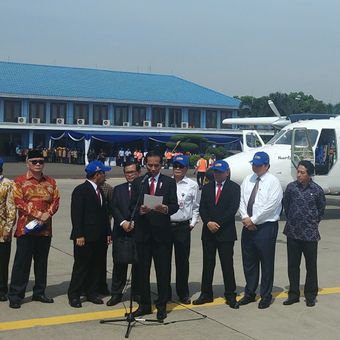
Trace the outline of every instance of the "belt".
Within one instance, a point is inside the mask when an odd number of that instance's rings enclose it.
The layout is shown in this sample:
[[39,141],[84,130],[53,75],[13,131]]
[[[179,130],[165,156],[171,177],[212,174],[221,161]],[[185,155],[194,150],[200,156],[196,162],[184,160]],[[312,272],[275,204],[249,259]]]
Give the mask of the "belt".
[[189,225],[190,221],[191,220],[186,220],[184,221],[171,221],[170,224],[173,228],[174,227],[180,225]]

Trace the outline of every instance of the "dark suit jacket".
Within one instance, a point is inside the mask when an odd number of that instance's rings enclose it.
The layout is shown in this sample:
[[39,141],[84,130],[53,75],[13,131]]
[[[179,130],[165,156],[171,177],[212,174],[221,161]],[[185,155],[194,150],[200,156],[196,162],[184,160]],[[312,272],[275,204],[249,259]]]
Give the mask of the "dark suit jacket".
[[95,190],[89,181],[85,181],[85,182],[77,186],[72,193],[71,204],[71,214],[72,226],[71,239],[74,240],[80,237],[85,237],[85,241],[98,241],[101,237],[111,235],[111,230],[107,208],[103,194],[102,193],[103,202],[102,207],[99,202]]
[[130,204],[130,199],[128,189],[128,182],[127,182],[114,187],[113,194],[111,209],[112,215],[114,219],[113,238],[122,237],[127,234],[131,234],[133,232],[126,233],[122,227],[120,226],[121,222],[125,220],[129,221],[131,217]]
[[160,174],[155,193],[156,196],[163,196],[163,204],[168,206],[168,214],[163,214],[158,212],[152,211],[144,215],[139,215],[139,208],[143,201],[143,194],[150,194],[149,189],[148,180],[142,186],[141,183],[144,177],[136,178],[132,184],[132,195],[130,209],[132,211],[136,204],[139,191],[142,190],[142,196],[141,203],[137,206],[137,210],[135,219],[136,223],[135,228],[137,242],[143,242],[147,241],[152,237],[155,241],[170,240],[171,231],[170,226],[170,216],[175,213],[176,213],[179,207],[177,197],[177,188],[175,180],[173,178]]
[[[240,201],[240,186],[231,180],[227,179],[224,184],[217,206],[215,203],[215,181],[210,182],[202,188],[202,192],[199,211],[203,222],[202,236],[202,240],[215,239],[218,241],[235,241],[237,237],[235,225],[235,215],[239,207]],[[210,221],[214,221],[220,225],[220,229],[215,233],[213,233],[208,229],[207,224]]]

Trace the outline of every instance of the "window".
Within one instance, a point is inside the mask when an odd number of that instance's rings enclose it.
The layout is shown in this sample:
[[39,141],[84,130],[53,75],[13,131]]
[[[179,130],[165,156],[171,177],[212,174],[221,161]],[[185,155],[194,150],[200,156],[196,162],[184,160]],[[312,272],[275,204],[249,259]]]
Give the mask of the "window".
[[120,107],[116,106],[114,112],[114,125],[119,126],[123,126],[123,122],[129,122],[128,113],[128,107]]
[[35,118],[39,118],[41,123],[45,123],[46,122],[45,103],[41,102],[30,102],[29,105],[29,122],[32,122],[32,119]]
[[221,127],[222,129],[226,129],[230,128],[230,125],[224,124],[222,123],[224,119],[231,118],[232,118],[232,111],[221,111]]
[[337,147],[335,129],[322,129],[319,140],[316,147],[315,152],[315,171],[316,175],[327,175],[333,166],[336,162],[337,158]]
[[98,125],[102,125],[103,120],[107,120],[108,118],[108,106],[104,104],[95,104],[93,107],[93,124]]
[[89,122],[89,111],[88,104],[74,104],[73,120],[73,124],[77,124],[77,120],[79,119],[83,119],[85,120],[85,124],[88,124]]
[[17,122],[17,117],[19,117],[22,115],[21,108],[21,101],[9,100],[5,100],[4,105],[4,121],[7,122]]
[[143,126],[143,121],[147,120],[146,119],[146,108],[144,107],[133,107],[132,114],[132,125],[135,126]]
[[182,117],[182,110],[180,109],[169,109],[169,127],[176,128],[177,128],[181,127]]
[[201,111],[199,110],[189,110],[189,128],[200,128],[201,126],[200,121],[201,123]]
[[[273,144],[290,145],[292,141],[292,130],[281,130],[278,134],[274,135],[274,137],[267,143],[269,144]],[[304,140],[305,136],[303,133],[297,133],[295,137],[295,144],[298,145],[302,146],[306,145],[307,142]],[[309,129],[307,130],[309,137],[312,147],[315,143],[318,135],[318,131]]]
[[165,108],[153,108],[152,111],[152,126],[157,126],[157,123],[162,123],[163,126],[165,126]]
[[51,119],[51,123],[56,123],[56,119],[59,118],[63,118],[66,123],[66,103],[51,103],[51,109],[50,107],[51,113],[50,115]]
[[206,112],[206,128],[217,128],[217,113],[216,111],[208,110]]

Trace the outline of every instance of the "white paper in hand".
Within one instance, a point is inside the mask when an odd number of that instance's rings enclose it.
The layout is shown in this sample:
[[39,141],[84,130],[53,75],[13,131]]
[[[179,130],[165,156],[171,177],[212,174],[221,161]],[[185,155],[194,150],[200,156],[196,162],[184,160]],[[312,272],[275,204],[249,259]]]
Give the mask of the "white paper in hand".
[[144,199],[143,204],[148,207],[148,208],[153,209],[157,206],[162,204],[163,200],[163,196],[157,196],[146,194],[144,194]]

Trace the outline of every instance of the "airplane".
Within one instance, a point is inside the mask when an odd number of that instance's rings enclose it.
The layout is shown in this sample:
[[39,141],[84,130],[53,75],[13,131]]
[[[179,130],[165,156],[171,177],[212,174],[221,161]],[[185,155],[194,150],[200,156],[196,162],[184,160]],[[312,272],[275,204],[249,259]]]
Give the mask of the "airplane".
[[[340,142],[340,116],[327,119],[302,120],[286,125],[281,131],[274,135],[270,141],[265,144],[256,130],[247,130],[243,131],[243,151],[230,157],[225,158],[230,167],[232,180],[240,184],[247,175],[252,173],[250,162],[256,152],[261,151],[268,153],[270,160],[270,172],[279,179],[283,189],[291,182],[296,179],[296,170],[298,162],[303,159],[310,160],[315,166],[315,172],[314,181],[322,187],[325,193],[330,194],[335,194],[340,192],[340,164],[338,157]],[[231,124],[245,124],[240,117],[236,122]],[[224,119],[223,123],[230,123],[230,119]],[[257,123],[251,122],[252,125]]]

